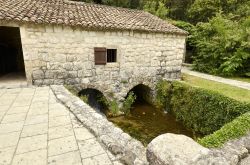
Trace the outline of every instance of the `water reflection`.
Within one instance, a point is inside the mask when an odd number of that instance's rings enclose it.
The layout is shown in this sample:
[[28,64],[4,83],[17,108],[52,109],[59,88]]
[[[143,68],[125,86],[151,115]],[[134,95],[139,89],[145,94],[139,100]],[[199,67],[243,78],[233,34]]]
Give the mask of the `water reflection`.
[[127,116],[122,116],[108,119],[111,121],[135,138],[141,141],[144,145],[148,144],[151,140],[158,136],[162,134],[169,133],[182,134],[190,137],[195,139],[196,135],[191,131],[185,128],[181,122],[176,121],[174,116],[169,113],[165,113],[162,111],[157,109],[151,105],[147,103],[137,102],[137,104],[136,102],[131,110],[131,115]]

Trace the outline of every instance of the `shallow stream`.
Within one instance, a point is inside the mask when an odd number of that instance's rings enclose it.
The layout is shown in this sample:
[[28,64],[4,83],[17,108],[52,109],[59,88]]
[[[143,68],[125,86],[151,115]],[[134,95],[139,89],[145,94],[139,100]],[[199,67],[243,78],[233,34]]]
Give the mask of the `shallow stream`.
[[146,145],[151,142],[154,138],[162,134],[168,133],[181,134],[188,136],[194,139],[197,139],[196,134],[189,130],[185,128],[183,124],[181,122],[177,122],[174,116],[168,113],[165,113],[161,110],[157,109],[151,105],[146,103],[136,102],[131,110],[131,114],[128,116],[113,117],[109,117],[108,119],[133,137],[137,139],[143,143],[145,145]]
[[[108,119],[130,135],[143,143],[145,146],[158,136],[162,134],[168,133],[181,134],[188,136],[194,139],[201,136],[194,133],[193,131],[186,129],[184,125],[180,122],[176,121],[175,117],[169,113],[164,113],[164,111],[160,110],[149,104],[144,100],[138,98],[143,98],[139,94],[142,92],[137,92],[137,100],[133,105],[131,109],[130,115],[125,116],[113,117],[108,117],[110,115],[106,115]],[[105,109],[98,101],[102,95],[99,91],[91,89],[87,89],[79,93],[83,96],[88,96],[88,104],[96,110],[101,112],[108,113]]]

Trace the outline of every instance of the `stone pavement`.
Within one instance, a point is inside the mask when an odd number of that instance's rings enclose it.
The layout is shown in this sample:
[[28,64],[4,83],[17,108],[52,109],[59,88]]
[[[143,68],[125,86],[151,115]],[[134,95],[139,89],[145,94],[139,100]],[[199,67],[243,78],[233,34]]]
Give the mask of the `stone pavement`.
[[245,89],[250,90],[250,83],[234,80],[220,77],[206,74],[194,71],[192,71],[187,67],[183,67],[182,69],[182,73],[184,73],[194,76],[209,80],[210,80],[222,83],[234,86]]
[[98,165],[121,164],[118,162],[113,161],[113,155],[106,150],[104,148],[90,132],[79,123],[76,119],[62,104],[58,103],[54,95],[49,87],[33,87],[31,88],[0,89],[0,165],[7,165],[11,164],[16,165],[48,165],[46,164],[55,165]]

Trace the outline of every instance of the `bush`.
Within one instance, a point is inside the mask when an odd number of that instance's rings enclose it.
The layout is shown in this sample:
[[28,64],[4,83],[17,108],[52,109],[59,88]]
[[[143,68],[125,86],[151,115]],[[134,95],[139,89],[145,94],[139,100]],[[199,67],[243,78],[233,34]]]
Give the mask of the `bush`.
[[[219,129],[225,124],[230,122],[237,117],[247,112],[250,112],[250,104],[248,103],[240,102],[233,99],[227,97],[216,92],[195,87],[179,82],[172,82],[171,92],[170,101],[166,99],[166,102],[170,102],[170,108],[172,113],[176,116],[177,120],[182,121],[185,126],[190,129],[194,131],[205,135],[210,134]],[[164,83],[169,83],[165,81]]]
[[115,101],[110,101],[109,104],[109,109],[111,113],[111,114],[115,116],[119,114],[119,107],[117,102]]
[[155,104],[157,108],[166,110],[167,111],[168,111],[170,106],[171,92],[171,83],[167,83],[166,81],[162,80],[161,80],[157,83],[156,88],[156,99]]
[[250,45],[249,41],[250,31],[250,17],[240,21],[236,21],[227,17],[218,14],[206,23],[198,23],[195,30],[194,29],[190,38],[191,43],[195,48],[195,53],[193,57],[194,61],[194,69],[203,72],[220,75],[227,76],[239,75],[246,76],[250,73]]
[[136,99],[136,95],[132,92],[130,92],[125,100],[123,104],[122,110],[127,116],[130,112],[130,110],[132,105],[135,101]]
[[109,110],[110,114],[108,115],[115,116],[119,114],[119,108],[118,103],[114,100],[111,101],[107,99],[104,95],[101,95],[96,98],[98,98],[97,100],[100,105],[106,109]]
[[120,108],[117,101],[115,100],[107,100],[106,97],[102,96],[98,98],[98,102],[103,106],[108,108],[109,111],[112,116],[118,116],[121,111],[124,112],[125,115],[128,115],[130,112],[131,107],[134,102],[136,98],[136,95],[132,92],[131,91],[128,95],[128,96],[123,103],[123,104],[122,108]]
[[165,5],[163,1],[164,0],[149,0],[151,1],[146,1],[144,6],[143,7],[144,10],[163,19],[165,19],[167,14],[169,13],[169,10]]
[[199,143],[204,146],[209,148],[220,147],[226,142],[231,139],[233,139],[238,138],[245,135],[246,134],[250,131],[250,113],[246,113],[235,119],[231,122],[225,125],[219,130],[210,135],[198,140]]

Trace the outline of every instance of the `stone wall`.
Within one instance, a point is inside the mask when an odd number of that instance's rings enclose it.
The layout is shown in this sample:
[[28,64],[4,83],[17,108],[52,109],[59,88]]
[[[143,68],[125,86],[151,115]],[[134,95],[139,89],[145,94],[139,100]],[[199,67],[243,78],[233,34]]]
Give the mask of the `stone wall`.
[[127,165],[148,165],[146,157],[146,149],[142,143],[133,138],[128,134],[124,132],[119,128],[115,126],[112,122],[108,121],[105,115],[101,114],[82,101],[81,99],[75,96],[62,86],[56,85],[52,85],[51,88],[55,95],[58,100],[67,107],[70,112],[78,119],[78,121],[93,133],[99,142],[103,144],[114,156],[114,160],[118,160],[123,163]]
[[[26,75],[29,82],[35,85],[68,84],[79,84],[84,88],[90,87],[97,89],[106,94],[110,94],[114,93],[116,98],[121,101],[128,91],[136,85],[142,83],[152,88],[156,81],[161,77],[169,79],[178,79],[180,76],[181,67],[185,46],[185,36],[181,36],[165,34],[145,33],[122,31],[104,32],[86,31],[82,29],[72,29],[71,27],[53,26],[24,25],[20,27],[26,71]],[[117,49],[118,62],[105,65],[94,65],[94,47],[103,47]]]
[[151,142],[147,147],[147,159],[150,165],[164,165],[168,164],[175,165],[191,165],[189,164],[196,165],[250,165],[250,135],[249,131],[246,135],[238,139],[231,140],[227,142],[220,148],[212,148],[208,149],[203,147],[196,142],[192,139],[183,135],[177,135],[169,133],[161,135],[151,141]]

